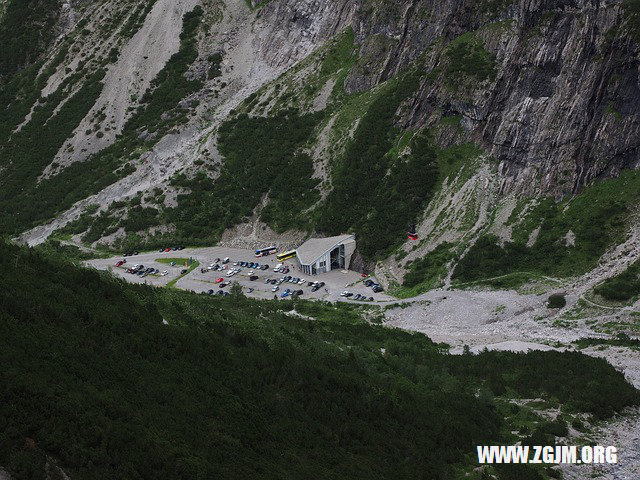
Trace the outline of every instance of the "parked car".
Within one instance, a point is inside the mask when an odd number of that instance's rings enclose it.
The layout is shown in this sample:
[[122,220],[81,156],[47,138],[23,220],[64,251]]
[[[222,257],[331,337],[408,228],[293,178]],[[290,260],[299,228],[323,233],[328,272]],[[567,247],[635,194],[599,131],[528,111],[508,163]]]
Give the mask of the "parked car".
[[276,272],[278,272],[282,267],[283,265],[280,263],[279,263],[274,267],[273,271]]
[[300,289],[300,290],[295,291],[295,294],[299,296],[302,295],[303,295],[304,291],[303,293],[303,290]]
[[371,302],[375,301],[374,300],[374,298],[372,297],[368,297],[368,299],[367,300]]
[[166,252],[170,252],[171,250],[171,248],[167,248],[163,251]]
[[362,296],[361,294],[354,294],[356,295],[352,298],[355,300],[359,300],[363,297]]
[[212,295],[214,294],[214,290],[213,289],[209,289],[207,292],[207,294]]
[[249,277],[250,282],[251,281],[254,281],[258,279],[259,277],[255,275],[253,275]]
[[267,270],[269,269],[269,265],[263,265],[259,268],[263,271]]
[[230,263],[228,262],[230,261],[229,257],[227,257],[221,262],[224,264]]
[[320,287],[317,285],[316,285],[312,287],[311,290],[313,292],[317,292],[315,291],[319,290]]
[[374,284],[373,280],[369,279],[365,281],[364,282],[363,284],[367,287],[369,287]]
[[325,282],[319,282],[317,286],[321,288],[325,286]]
[[373,292],[375,293],[379,293],[384,291],[384,289],[379,285],[375,285],[377,286],[372,287]]
[[354,295],[350,292],[345,290],[339,295],[346,298],[348,298]]
[[216,282],[217,284],[218,282],[218,284],[223,282],[225,280],[221,277],[217,279]]
[[119,267],[125,263],[122,261],[118,261],[115,265],[115,267]]
[[185,275],[188,271],[187,269],[182,269],[180,273],[181,275]]
[[272,292],[277,292],[279,290],[279,286],[275,285],[277,286],[275,286],[272,288]]
[[229,283],[228,282],[224,282],[220,284],[219,287],[221,289],[222,289],[229,285]]

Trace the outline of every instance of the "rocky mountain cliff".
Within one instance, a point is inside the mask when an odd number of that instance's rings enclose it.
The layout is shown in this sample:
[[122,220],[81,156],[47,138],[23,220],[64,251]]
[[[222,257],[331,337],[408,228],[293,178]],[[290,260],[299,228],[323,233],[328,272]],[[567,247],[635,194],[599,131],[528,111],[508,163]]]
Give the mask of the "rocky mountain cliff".
[[[235,0],[32,0],[5,0],[0,9],[0,39],[13,46],[0,54],[0,99],[3,109],[0,131],[0,230],[34,244],[53,237],[119,248],[179,241],[195,245],[223,241],[294,243],[312,233],[329,234],[349,230],[359,235],[364,268],[375,268],[388,285],[398,281],[431,251],[448,251],[438,263],[455,264],[480,238],[534,249],[543,222],[554,223],[548,245],[588,249],[591,263],[623,238],[624,227],[611,227],[605,243],[595,248],[579,231],[587,231],[585,216],[566,212],[574,196],[583,197],[591,184],[637,168],[640,157],[638,1],[429,0],[273,0],[266,2]],[[634,176],[618,205],[626,213],[636,207]],[[405,242],[406,227],[417,222],[421,242]],[[602,194],[601,203],[608,208],[615,198]],[[555,211],[540,210],[550,198]]]

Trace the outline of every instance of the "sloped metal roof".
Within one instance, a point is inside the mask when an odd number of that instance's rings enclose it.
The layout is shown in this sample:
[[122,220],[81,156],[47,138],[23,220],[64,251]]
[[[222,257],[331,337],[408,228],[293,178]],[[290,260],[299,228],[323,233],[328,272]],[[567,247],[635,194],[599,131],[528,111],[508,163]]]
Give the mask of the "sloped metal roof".
[[324,238],[313,238],[306,241],[296,250],[298,258],[301,264],[308,265],[314,264],[316,260],[340,244],[355,239],[354,235],[341,235],[337,236]]

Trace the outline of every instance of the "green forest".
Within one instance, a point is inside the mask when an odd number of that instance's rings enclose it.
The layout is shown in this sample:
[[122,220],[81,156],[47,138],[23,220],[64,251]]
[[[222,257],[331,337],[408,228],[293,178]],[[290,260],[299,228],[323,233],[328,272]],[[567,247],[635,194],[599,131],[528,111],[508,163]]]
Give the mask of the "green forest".
[[[316,303],[253,301],[239,295],[223,298],[126,284],[107,274],[84,268],[45,251],[0,243],[0,364],[0,463],[18,480],[45,479],[44,464],[60,467],[74,479],[342,478],[453,479],[458,471],[472,471],[475,444],[513,441],[509,419],[520,407],[502,408],[510,398],[543,398],[556,403],[568,414],[585,412],[600,420],[640,401],[640,394],[605,361],[576,353],[541,352],[521,354],[499,352],[453,356],[423,336],[364,322],[362,307]],[[286,314],[293,309],[315,320],[303,320]],[[537,469],[531,478],[547,478],[544,469]],[[549,429],[541,422],[538,428],[558,434],[563,428]],[[507,470],[499,479],[515,478]]]

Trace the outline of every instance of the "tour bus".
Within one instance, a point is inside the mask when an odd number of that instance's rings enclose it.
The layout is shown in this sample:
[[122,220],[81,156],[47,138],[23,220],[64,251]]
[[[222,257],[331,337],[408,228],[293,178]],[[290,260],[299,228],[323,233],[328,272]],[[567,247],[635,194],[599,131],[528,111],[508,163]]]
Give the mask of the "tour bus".
[[277,255],[276,257],[279,262],[292,258],[296,256],[296,252],[295,250],[291,250],[291,251],[284,252]]
[[258,257],[266,256],[274,253],[278,250],[275,246],[271,246],[266,248],[260,249],[256,249],[255,252],[255,256]]

